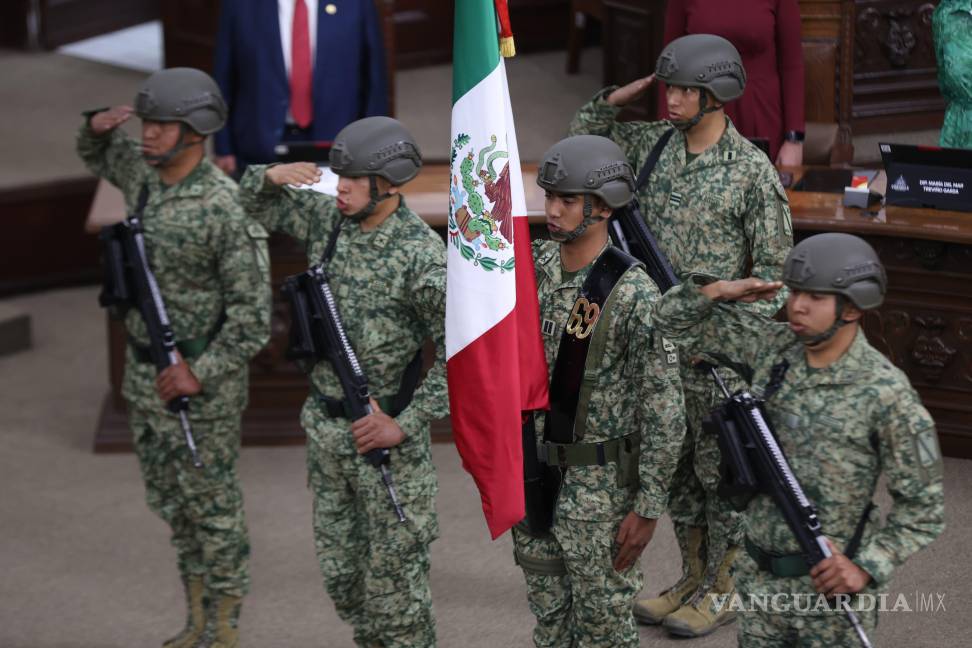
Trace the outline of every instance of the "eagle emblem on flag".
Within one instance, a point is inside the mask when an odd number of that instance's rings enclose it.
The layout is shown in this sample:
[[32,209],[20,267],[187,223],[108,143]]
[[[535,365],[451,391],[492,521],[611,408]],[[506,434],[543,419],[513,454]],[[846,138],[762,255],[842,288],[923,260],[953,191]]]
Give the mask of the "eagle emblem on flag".
[[469,135],[460,133],[453,142],[451,152],[450,210],[448,224],[449,242],[460,250],[461,257],[486,271],[511,272],[514,268],[512,204],[508,158],[508,152],[497,148],[498,139],[495,134],[490,136],[490,143],[477,149]]

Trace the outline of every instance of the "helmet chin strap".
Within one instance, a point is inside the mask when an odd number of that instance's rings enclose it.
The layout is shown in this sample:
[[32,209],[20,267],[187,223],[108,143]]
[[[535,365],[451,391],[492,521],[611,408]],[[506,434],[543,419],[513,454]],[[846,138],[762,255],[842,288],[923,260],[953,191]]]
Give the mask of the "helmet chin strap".
[[684,132],[689,131],[697,125],[705,115],[717,110],[722,106],[717,106],[707,107],[708,99],[707,93],[703,90],[700,90],[699,105],[699,112],[689,120],[671,120],[672,125],[678,130]]
[[583,219],[580,224],[572,231],[555,234],[551,233],[551,239],[560,243],[568,243],[576,239],[584,233],[589,226],[603,219],[604,218],[592,216],[593,204],[589,195],[584,193]]
[[370,200],[367,205],[357,212],[344,216],[349,220],[358,222],[363,220],[372,214],[379,203],[395,194],[387,192],[379,194],[377,186],[377,177],[373,175],[369,176],[369,190]]
[[801,336],[799,340],[807,347],[812,347],[827,341],[833,337],[840,328],[852,322],[841,317],[845,301],[844,295],[836,295],[835,304],[835,322],[823,332],[819,334],[811,336]]
[[188,131],[187,125],[180,122],[180,134],[178,142],[168,151],[162,154],[143,154],[143,158],[147,161],[159,167],[164,167],[169,165],[173,158],[181,152],[193,146],[200,145],[205,141],[203,139],[196,142],[186,142],[185,137]]

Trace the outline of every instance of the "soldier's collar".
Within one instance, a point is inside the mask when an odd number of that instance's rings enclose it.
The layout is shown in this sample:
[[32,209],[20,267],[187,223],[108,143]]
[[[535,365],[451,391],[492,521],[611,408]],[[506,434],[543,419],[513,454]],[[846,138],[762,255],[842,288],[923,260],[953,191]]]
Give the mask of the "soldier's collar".
[[[868,346],[863,329],[859,327],[854,339],[844,354],[828,367],[816,370],[810,374],[809,381],[813,384],[854,384],[860,382],[866,372],[862,367],[863,359],[867,352]],[[805,351],[801,350],[805,362]]]
[[[557,282],[560,286],[581,287],[591,268],[605,251],[611,245],[610,238],[608,241],[588,264],[578,270],[573,272],[569,272],[564,269],[560,255],[561,245],[556,245],[556,251],[554,267],[557,273]],[[565,275],[572,275],[565,281],[564,279]]]

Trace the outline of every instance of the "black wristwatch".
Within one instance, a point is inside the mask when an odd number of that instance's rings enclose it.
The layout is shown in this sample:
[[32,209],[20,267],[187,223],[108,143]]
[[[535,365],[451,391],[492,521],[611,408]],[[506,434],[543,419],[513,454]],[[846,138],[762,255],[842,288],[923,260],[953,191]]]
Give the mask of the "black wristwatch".
[[790,130],[785,133],[784,138],[786,142],[802,143],[805,139],[805,133],[802,131]]

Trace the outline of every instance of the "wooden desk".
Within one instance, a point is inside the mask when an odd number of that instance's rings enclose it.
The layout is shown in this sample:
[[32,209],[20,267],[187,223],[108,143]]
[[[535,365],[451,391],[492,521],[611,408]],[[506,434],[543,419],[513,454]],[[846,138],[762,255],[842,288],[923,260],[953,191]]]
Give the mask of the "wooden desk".
[[[944,453],[955,456],[972,457],[972,239],[972,213],[889,207],[879,210],[874,217],[862,214],[860,209],[842,208],[840,194],[790,192],[790,199],[796,240],[821,231],[844,231],[862,236],[876,248],[887,270],[890,288],[883,307],[866,315],[863,326],[870,341],[908,374],[936,421]],[[286,275],[302,271],[307,263],[301,248],[285,237],[274,235],[271,240],[272,270],[275,297],[271,341],[251,364],[250,407],[244,415],[244,444],[303,443],[303,435],[298,424],[298,411],[307,391],[305,378],[282,356],[287,342],[288,319],[286,305],[279,299],[279,286]],[[95,444],[96,450],[105,451],[130,449],[130,441],[124,418],[124,403],[119,394],[125,337],[118,323],[112,323],[109,334],[113,392],[106,400]],[[427,164],[421,175],[404,188],[408,204],[445,238],[448,203],[448,169],[446,164]],[[536,164],[523,164],[523,178],[529,218],[536,231],[543,222],[543,193],[535,183]],[[447,420],[434,424],[432,433],[441,440],[450,438]]]

